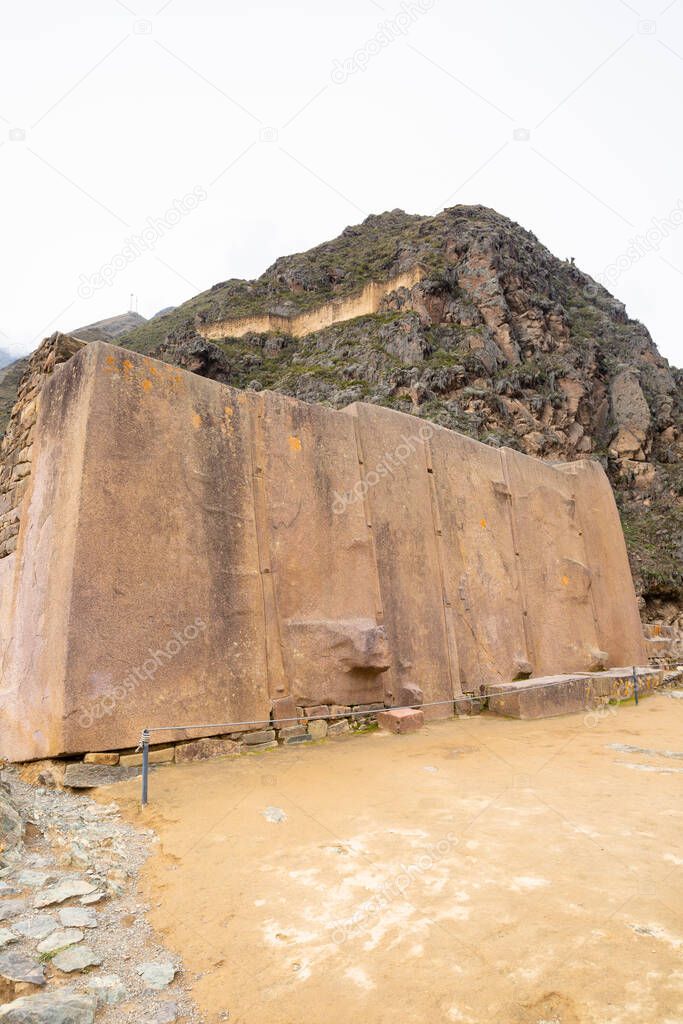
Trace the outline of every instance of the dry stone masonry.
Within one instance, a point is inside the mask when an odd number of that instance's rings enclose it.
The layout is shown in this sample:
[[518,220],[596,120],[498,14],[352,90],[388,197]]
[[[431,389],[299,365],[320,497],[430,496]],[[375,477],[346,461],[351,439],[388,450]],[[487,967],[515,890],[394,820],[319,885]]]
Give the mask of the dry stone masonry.
[[597,461],[552,465],[508,449],[493,448],[426,421],[375,405],[353,404],[339,411],[270,392],[244,392],[100,341],[85,346],[57,334],[34,356],[32,373],[44,384],[26,382],[4,453],[15,465],[31,467],[20,493],[6,489],[19,523],[12,550],[0,561],[1,755],[16,760],[102,751],[110,757],[71,769],[101,774],[121,769],[136,772],[140,755],[126,755],[114,766],[111,752],[135,748],[143,727],[177,726],[154,741],[166,744],[191,743],[179,759],[200,756],[210,743],[256,750],[339,734],[365,716],[404,706],[420,708],[417,715],[398,717],[407,724],[476,707],[488,688],[533,676],[587,673],[648,662],[612,488]]
[[28,487],[32,456],[33,436],[37,413],[37,401],[44,382],[58,364],[67,360],[84,344],[73,338],[60,334],[55,334],[40,346],[29,360],[28,369],[21,382],[16,402],[0,448],[0,559],[15,551],[19,529],[19,508]]

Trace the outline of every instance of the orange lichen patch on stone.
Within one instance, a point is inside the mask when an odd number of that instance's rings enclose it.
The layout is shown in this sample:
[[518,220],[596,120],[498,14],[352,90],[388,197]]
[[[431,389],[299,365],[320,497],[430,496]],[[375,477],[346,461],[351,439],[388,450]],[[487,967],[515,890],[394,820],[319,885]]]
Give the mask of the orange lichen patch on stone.
[[225,436],[229,433],[232,427],[232,423],[234,414],[234,409],[230,406],[224,406],[224,417],[220,424],[221,431]]
[[568,576],[564,574],[561,578],[561,581],[563,586],[567,586],[568,585],[570,581]]
[[480,526],[484,529],[488,528],[487,527],[487,520],[483,517],[480,521]]
[[192,421],[194,429],[199,429],[202,424],[202,420],[201,415],[195,412],[192,417]]
[[153,387],[152,381],[146,378],[142,382],[142,387],[144,391],[149,392]]
[[128,359],[124,359],[122,363],[122,367],[125,373],[129,373],[133,368],[133,363]]
[[288,441],[289,446],[292,451],[300,451],[302,447],[301,441],[298,437],[294,436],[289,436]]

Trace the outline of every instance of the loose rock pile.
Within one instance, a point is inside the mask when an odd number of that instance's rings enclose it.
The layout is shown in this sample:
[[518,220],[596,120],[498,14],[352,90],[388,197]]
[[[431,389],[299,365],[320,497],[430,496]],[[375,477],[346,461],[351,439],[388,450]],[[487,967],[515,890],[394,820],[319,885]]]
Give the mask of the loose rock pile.
[[120,819],[115,805],[102,806],[80,796],[28,786],[10,769],[0,772],[0,1023],[5,1024],[169,1024],[199,1024],[200,1018],[184,988],[180,960],[159,945],[145,919],[145,909],[136,893],[136,877],[149,852],[153,833],[137,831]]

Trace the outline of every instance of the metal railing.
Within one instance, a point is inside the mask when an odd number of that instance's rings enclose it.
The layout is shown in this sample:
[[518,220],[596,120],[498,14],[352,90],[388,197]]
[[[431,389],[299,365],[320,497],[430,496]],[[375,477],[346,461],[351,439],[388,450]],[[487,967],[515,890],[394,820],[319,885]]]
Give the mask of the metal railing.
[[[142,807],[147,806],[149,797],[149,763],[150,735],[159,733],[223,729],[227,732],[250,726],[264,726],[272,729],[275,720],[270,719],[260,720],[153,727],[143,729],[137,751],[142,751],[142,768],[141,801]],[[454,707],[457,702],[478,702],[498,696],[515,695],[525,692],[536,691],[557,685],[555,681],[516,688],[508,693],[491,694],[472,696],[464,694],[447,700],[429,702],[419,705],[385,708],[386,711],[407,710],[420,710],[431,707],[450,705]],[[312,716],[306,721],[345,719],[378,714],[381,710],[376,708],[372,710],[341,713],[334,715],[322,715]],[[638,679],[636,666],[632,666],[633,694],[636,706],[639,702]],[[277,723],[300,723],[301,716],[276,718]],[[593,673],[577,671],[576,675],[590,677]]]

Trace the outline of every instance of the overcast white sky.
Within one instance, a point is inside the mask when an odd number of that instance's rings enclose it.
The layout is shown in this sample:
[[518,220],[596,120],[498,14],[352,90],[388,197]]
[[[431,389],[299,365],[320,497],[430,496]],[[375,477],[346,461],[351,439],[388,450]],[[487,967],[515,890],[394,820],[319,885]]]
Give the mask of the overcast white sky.
[[[648,326],[663,355],[682,366],[681,296],[683,282],[683,190],[680,119],[683,78],[683,0],[470,0],[358,0],[267,3],[262,0],[31,0],[4,7],[0,59],[0,165],[3,184],[1,266],[0,347],[26,351],[54,329],[67,329],[124,311],[133,291],[145,317],[229,277],[256,277],[279,255],[305,250],[371,213],[399,207],[414,213],[433,213],[454,203],[485,203],[529,228],[551,249],[600,279]],[[120,255],[128,239],[150,228],[149,217],[157,226],[146,234],[152,249],[127,262]],[[167,212],[195,188],[206,196],[183,214]],[[110,284],[92,279],[104,268]]]

